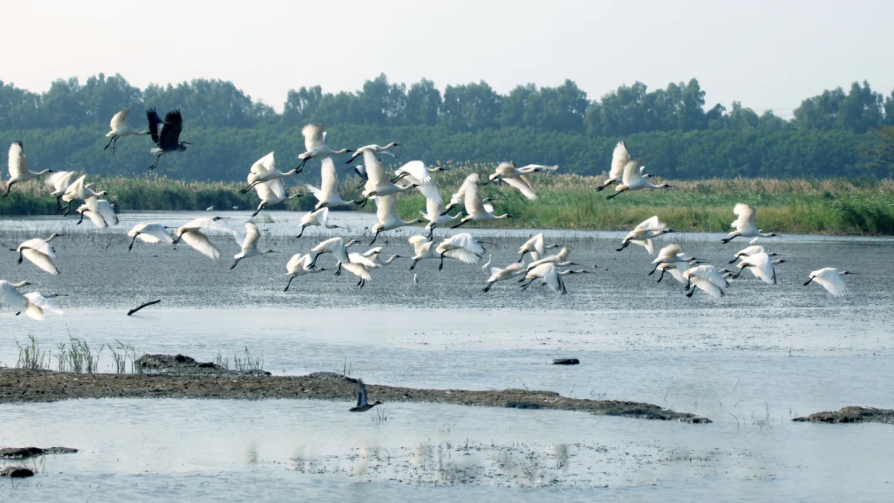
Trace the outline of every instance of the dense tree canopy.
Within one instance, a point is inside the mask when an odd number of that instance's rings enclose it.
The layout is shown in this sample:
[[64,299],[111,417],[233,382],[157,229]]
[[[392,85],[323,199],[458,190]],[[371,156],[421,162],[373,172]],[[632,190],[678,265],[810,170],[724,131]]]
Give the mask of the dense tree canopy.
[[186,120],[182,139],[198,143],[184,155],[163,160],[162,172],[175,177],[224,180],[242,178],[249,163],[273,149],[282,163],[304,150],[299,128],[310,121],[328,125],[331,145],[353,147],[396,140],[405,145],[398,154],[401,160],[497,162],[508,158],[523,162],[559,163],[567,171],[595,174],[606,170],[613,144],[625,138],[633,153],[666,177],[695,178],[714,176],[890,176],[890,166],[866,157],[878,147],[877,127],[894,126],[894,90],[888,97],[872,90],[868,82],[854,83],[847,92],[840,87],[803,100],[790,122],[767,110],[760,113],[734,101],[729,109],[719,104],[706,108],[705,93],[695,78],[650,91],[643,83],[625,84],[593,101],[570,79],[555,88],[521,84],[503,96],[484,82],[446,86],[443,92],[429,79],[407,85],[390,82],[384,74],[368,81],[356,92],[325,93],[319,85],[289,90],[281,115],[227,81],[201,79],[163,86],[153,84],[142,90],[130,85],[122,76],[98,74],[81,83],[77,78],[56,81],[41,95],[0,81],[0,138],[3,142],[24,139],[30,162],[57,168],[83,169],[93,173],[142,173],[149,161],[145,137],[120,142],[117,157],[102,156],[102,137],[113,114],[123,108],[132,108],[131,124],[140,128],[146,107],[166,110],[180,107]]

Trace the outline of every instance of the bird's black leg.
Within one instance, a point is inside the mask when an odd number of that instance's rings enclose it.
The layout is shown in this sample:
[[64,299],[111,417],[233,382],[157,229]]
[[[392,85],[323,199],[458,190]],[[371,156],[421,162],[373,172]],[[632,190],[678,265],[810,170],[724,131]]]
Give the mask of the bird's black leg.
[[660,264],[656,264],[654,268],[647,274],[650,275],[650,276],[654,274],[658,268],[658,265]]
[[3,197],[4,198],[8,197],[10,192],[11,186],[18,182],[14,181],[9,181],[7,185],[6,192]]
[[629,247],[629,241],[624,241],[621,246],[621,247],[616,250],[617,251],[619,252],[626,248],[628,245]]
[[666,269],[663,269],[656,283],[660,283],[662,281],[666,271]]
[[291,283],[295,277],[296,276],[290,276],[287,285],[283,291],[285,292],[289,290]]
[[80,225],[83,221],[84,215],[85,212],[83,210],[80,214],[80,218],[76,225]]
[[19,252],[19,257],[17,261],[17,264],[22,264],[23,260],[23,255],[21,249]]
[[319,256],[322,255],[322,252],[318,252],[314,257],[314,258],[309,266],[309,268],[313,268]]
[[460,220],[462,221],[458,224],[451,227],[453,229],[455,229],[462,226],[463,225],[469,221],[467,220]]
[[342,271],[342,263],[339,262],[335,273],[333,274],[336,276],[340,276]]
[[305,224],[303,224],[301,228],[301,230],[299,234],[296,238],[301,238],[305,229],[308,226]]
[[131,251],[134,245],[135,241],[139,235],[139,233],[136,233],[133,237],[132,241],[129,246],[127,251]]
[[258,215],[261,210],[265,208],[266,204],[267,203],[262,202],[257,209],[252,215],[252,217],[254,217]]
[[489,291],[494,283],[495,282],[488,282],[486,286],[482,291],[486,293],[486,292],[490,292]]
[[444,254],[442,252],[440,255],[440,261],[438,269],[439,271],[443,269],[444,258]]
[[370,246],[374,244],[376,241],[381,230],[377,230],[375,235],[371,242],[369,244]]
[[231,265],[230,270],[234,269],[237,266],[241,259],[236,259],[232,266]]
[[734,235],[729,237],[721,239],[721,243],[725,244],[731,241],[737,237],[739,237],[738,235]]
[[[526,290],[534,281],[534,279],[531,279],[528,283],[524,284],[519,288],[522,290]],[[523,278],[523,282],[524,280],[526,278]]]
[[615,192],[615,193],[607,197],[609,198],[606,199],[610,200],[624,192],[626,192],[626,190],[622,190],[622,191]]
[[157,166],[161,156],[156,156],[154,162],[148,169],[150,170],[154,170]]
[[104,146],[104,150],[106,150],[109,148],[116,137],[114,136],[112,137],[111,137],[109,141],[105,147]]
[[419,259],[415,259],[417,260],[414,260],[409,269],[409,270],[413,271],[415,267],[419,261]]
[[696,288],[691,288],[693,289],[690,289],[689,293],[686,294],[687,297],[692,297],[694,295]]
[[57,213],[61,211],[62,207],[61,204],[61,200],[62,196],[60,195],[61,196],[57,196],[56,201],[57,201],[57,205],[56,209]]

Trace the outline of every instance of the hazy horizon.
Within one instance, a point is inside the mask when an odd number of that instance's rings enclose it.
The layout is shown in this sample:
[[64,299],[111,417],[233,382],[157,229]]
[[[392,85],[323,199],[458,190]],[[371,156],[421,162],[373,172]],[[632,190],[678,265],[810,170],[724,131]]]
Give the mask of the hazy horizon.
[[320,84],[325,92],[356,91],[364,82],[385,72],[391,82],[411,83],[427,77],[439,87],[485,80],[501,94],[529,81],[539,86],[555,86],[570,78],[594,100],[623,84],[641,81],[653,89],[697,77],[706,94],[706,107],[739,101],[759,112],[769,108],[787,119],[804,98],[867,79],[876,91],[889,96],[894,85],[894,67],[881,64],[894,36],[885,23],[894,16],[894,4],[874,3],[867,9],[836,1],[733,4],[706,2],[640,2],[635,6],[609,3],[555,2],[544,10],[541,3],[513,3],[511,9],[490,3],[457,2],[436,8],[405,1],[344,2],[340,5],[314,3],[298,6],[283,1],[253,2],[253,11],[228,7],[226,2],[83,3],[53,1],[37,4],[15,4],[5,7],[8,20],[0,36],[3,47],[12,48],[2,81],[36,92],[44,92],[55,79],[76,76],[83,82],[89,75],[119,73],[135,86],[175,83],[201,78],[229,80],[246,93],[281,111],[289,89]]

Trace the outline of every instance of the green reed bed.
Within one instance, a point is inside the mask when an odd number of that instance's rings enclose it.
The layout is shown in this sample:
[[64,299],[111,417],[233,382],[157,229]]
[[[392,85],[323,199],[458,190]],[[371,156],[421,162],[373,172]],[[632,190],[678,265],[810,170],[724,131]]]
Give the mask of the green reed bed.
[[[894,179],[713,179],[694,181],[670,181],[674,189],[625,193],[610,201],[605,198],[614,191],[613,186],[602,192],[595,191],[605,178],[564,174],[536,174],[531,177],[539,199],[530,202],[509,186],[493,184],[482,188],[486,197],[497,198],[494,204],[497,214],[508,213],[514,218],[486,224],[468,224],[477,226],[579,229],[627,229],[655,214],[677,231],[727,231],[734,218],[732,208],[738,201],[758,206],[757,225],[763,229],[783,233],[894,235]],[[237,206],[243,209],[255,208],[259,201],[254,192],[240,195],[241,182],[190,182],[149,175],[137,178],[89,178],[101,190],[107,190],[121,211],[148,210],[203,210],[211,205],[222,211]],[[15,187],[9,199],[0,199],[0,215],[54,214],[55,202],[41,182],[33,181]],[[470,172],[479,172],[485,180],[494,165],[465,163],[443,163],[447,170],[434,175],[446,201]],[[288,192],[301,191],[305,196],[271,209],[309,210],[316,202],[303,185],[311,179],[303,174],[287,181]],[[398,202],[398,211],[403,219],[416,219],[426,203],[416,191],[402,194]],[[342,176],[341,191],[345,199],[359,197],[358,178],[345,172]],[[363,211],[376,211],[373,202]]]

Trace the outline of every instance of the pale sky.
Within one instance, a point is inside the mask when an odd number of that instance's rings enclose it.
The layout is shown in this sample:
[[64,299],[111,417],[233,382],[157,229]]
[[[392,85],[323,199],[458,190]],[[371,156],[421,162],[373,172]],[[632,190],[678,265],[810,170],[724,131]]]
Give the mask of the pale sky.
[[888,1],[606,1],[357,1],[145,1],[55,1],[5,2],[0,40],[4,63],[0,80],[40,93],[56,78],[120,73],[136,87],[202,78],[231,80],[246,93],[281,110],[288,89],[320,84],[325,92],[353,91],[384,71],[391,82],[414,82],[424,77],[434,80],[438,87],[484,80],[503,94],[518,84],[558,85],[570,77],[593,99],[623,84],[643,81],[652,89],[696,77],[707,92],[707,107],[739,100],[756,110],[775,109],[784,117],[806,97],[859,80],[868,80],[875,90],[889,96],[894,88],[894,29],[894,2]]

